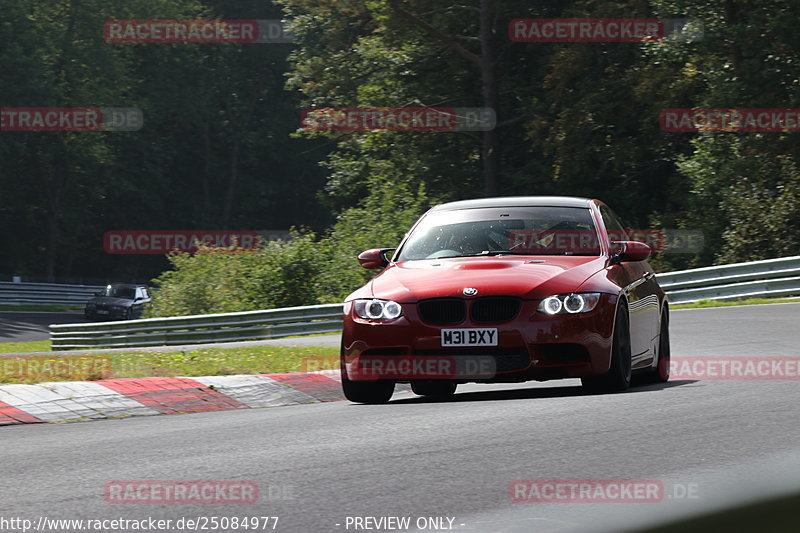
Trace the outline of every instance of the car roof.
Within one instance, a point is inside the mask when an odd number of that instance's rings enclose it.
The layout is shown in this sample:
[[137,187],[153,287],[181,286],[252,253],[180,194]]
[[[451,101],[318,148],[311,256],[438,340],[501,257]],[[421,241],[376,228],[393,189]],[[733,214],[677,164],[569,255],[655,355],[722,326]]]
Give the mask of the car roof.
[[148,287],[146,285],[127,283],[112,282],[112,283],[107,284],[107,285],[115,287],[132,288],[144,288]]
[[593,203],[591,199],[578,197],[556,196],[515,196],[513,197],[499,197],[475,199],[458,201],[437,205],[430,210],[433,211],[443,211],[494,207],[568,207],[587,208]]

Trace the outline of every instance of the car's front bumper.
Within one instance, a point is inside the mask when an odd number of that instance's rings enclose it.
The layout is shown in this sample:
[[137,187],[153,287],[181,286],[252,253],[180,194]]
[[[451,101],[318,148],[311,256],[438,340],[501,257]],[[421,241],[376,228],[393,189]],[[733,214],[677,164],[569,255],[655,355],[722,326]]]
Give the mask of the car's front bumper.
[[[403,304],[403,317],[384,323],[359,319],[352,314],[352,306],[345,305],[347,313],[344,318],[342,363],[350,380],[395,379],[399,381],[410,381],[416,379],[452,379],[465,382],[512,382],[584,377],[605,374],[609,369],[616,301],[616,295],[603,294],[596,308],[589,313],[549,315],[536,311],[540,300],[524,301],[516,318],[509,322],[494,324],[479,324],[468,319],[457,325],[429,325],[420,320],[415,304]],[[497,328],[498,346],[484,347],[442,347],[441,330],[448,328],[488,328]],[[430,366],[442,369],[440,373],[419,373],[420,363],[431,359],[454,363]],[[371,367],[376,369],[376,364],[382,364],[395,373],[365,372]]]
[[84,315],[87,319],[100,320],[118,320],[127,319],[129,311],[126,307],[126,309],[85,309]]

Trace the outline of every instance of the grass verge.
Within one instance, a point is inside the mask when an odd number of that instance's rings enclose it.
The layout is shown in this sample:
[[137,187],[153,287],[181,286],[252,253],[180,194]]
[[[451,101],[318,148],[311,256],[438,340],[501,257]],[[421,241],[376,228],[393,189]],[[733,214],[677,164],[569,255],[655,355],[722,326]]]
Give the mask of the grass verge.
[[255,346],[229,349],[215,348],[187,351],[159,352],[157,348],[148,351],[66,356],[40,356],[0,359],[0,383],[35,383],[45,381],[94,380],[108,378],[131,378],[144,377],[201,376],[279,373],[297,371],[311,371],[338,368],[339,349],[335,347],[300,347]]
[[51,344],[50,340],[44,340],[40,341],[16,342],[10,342],[0,343],[0,354],[5,353],[17,353],[40,352],[45,352],[50,350]]

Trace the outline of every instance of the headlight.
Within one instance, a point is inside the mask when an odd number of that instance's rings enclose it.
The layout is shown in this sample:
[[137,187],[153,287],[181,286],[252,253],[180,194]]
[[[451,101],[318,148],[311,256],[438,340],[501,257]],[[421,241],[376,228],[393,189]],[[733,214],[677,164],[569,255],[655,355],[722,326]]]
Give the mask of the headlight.
[[588,312],[593,310],[599,301],[600,297],[600,293],[571,293],[567,294],[555,295],[545,298],[539,305],[538,310],[547,314],[553,315],[558,314],[575,314]]
[[400,317],[402,314],[402,309],[400,304],[396,302],[388,300],[370,299],[372,300],[362,299],[354,301],[354,312],[359,318],[372,320],[393,319]]

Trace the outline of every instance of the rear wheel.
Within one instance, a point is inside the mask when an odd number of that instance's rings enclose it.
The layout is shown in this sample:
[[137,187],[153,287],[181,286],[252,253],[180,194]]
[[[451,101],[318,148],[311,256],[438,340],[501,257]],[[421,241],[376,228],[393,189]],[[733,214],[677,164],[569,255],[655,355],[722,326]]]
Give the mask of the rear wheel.
[[657,357],[657,365],[644,376],[645,383],[661,383],[669,381],[671,355],[669,335],[669,318],[668,311],[665,309],[662,314],[660,325],[659,339]]
[[341,353],[341,381],[344,394],[348,400],[355,403],[372,404],[380,404],[387,403],[393,395],[395,383],[387,380],[371,381],[350,381],[347,376],[344,358],[344,349],[342,346]]
[[593,392],[617,392],[626,390],[630,387],[632,370],[630,332],[628,309],[625,303],[621,302],[617,309],[614,326],[610,369],[605,375],[581,378],[583,387]]
[[454,395],[457,387],[457,384],[451,381],[445,380],[420,380],[420,381],[411,381],[411,388],[414,393],[420,396],[426,396],[436,398],[446,398]]

